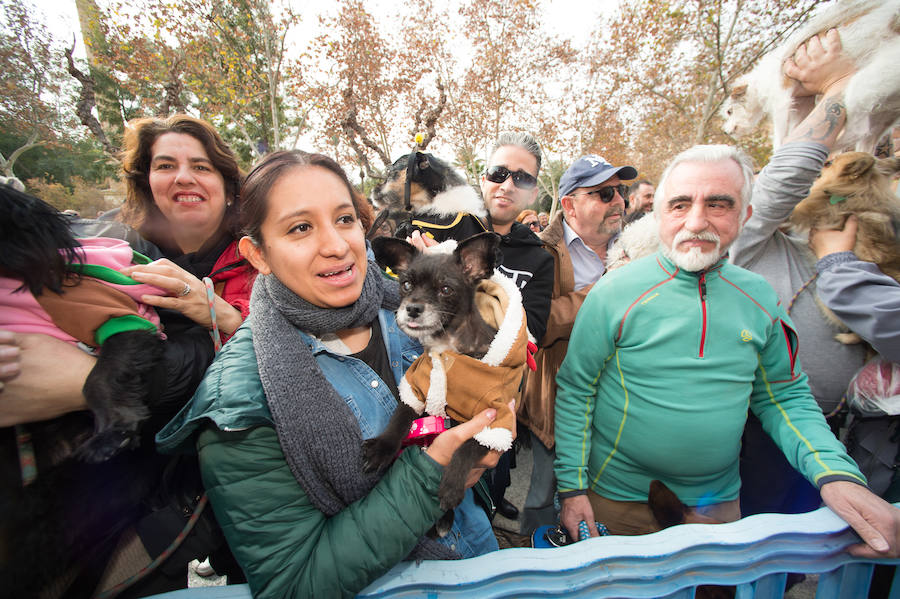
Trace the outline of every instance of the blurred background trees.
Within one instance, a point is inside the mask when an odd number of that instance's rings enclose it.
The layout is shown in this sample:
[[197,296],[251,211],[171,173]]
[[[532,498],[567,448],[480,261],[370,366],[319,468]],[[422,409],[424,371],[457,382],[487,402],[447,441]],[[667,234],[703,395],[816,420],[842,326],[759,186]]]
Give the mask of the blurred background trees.
[[[523,128],[537,136],[545,152],[539,203],[545,209],[556,195],[559,176],[574,158],[588,152],[600,153],[615,164],[635,164],[642,177],[657,178],[668,159],[692,143],[731,142],[719,128],[718,111],[734,80],[808,18],[822,0],[624,0],[589,13],[584,6],[539,0],[458,0],[454,2],[347,0],[297,12],[288,1],[219,0],[73,0],[84,47],[72,53],[76,41],[48,26],[47,16],[26,0],[1,0],[0,53],[5,68],[0,75],[0,168],[63,208],[80,209],[87,217],[117,201],[117,152],[126,125],[133,118],[186,112],[212,121],[238,153],[245,168],[268,151],[297,147],[324,152],[339,159],[366,192],[378,182],[387,164],[415,148],[430,151],[455,164],[476,184],[498,131]],[[767,128],[738,141],[762,166],[771,151]]]

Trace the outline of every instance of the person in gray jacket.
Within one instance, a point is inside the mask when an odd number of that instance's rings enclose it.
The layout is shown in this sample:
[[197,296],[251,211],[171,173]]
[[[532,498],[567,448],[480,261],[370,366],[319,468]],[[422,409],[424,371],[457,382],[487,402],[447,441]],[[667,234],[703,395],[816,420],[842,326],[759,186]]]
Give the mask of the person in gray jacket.
[[900,284],[893,278],[883,273],[876,264],[859,259],[853,252],[858,224],[855,216],[851,216],[842,231],[814,231],[810,237],[810,245],[817,257],[817,293],[823,304],[834,312],[839,319],[867,342],[887,361],[900,363]]
[[[871,308],[876,295],[858,280],[834,281],[832,273],[820,275],[806,238],[794,236],[781,229],[796,204],[806,197],[846,121],[842,88],[854,66],[842,55],[839,36],[834,32],[820,38],[814,37],[785,63],[785,74],[801,82],[796,86],[794,107],[801,122],[791,131],[758,177],[753,193],[753,213],[731,250],[731,262],[764,276],[773,287],[796,325],[800,339],[799,359],[809,379],[811,391],[827,417],[839,408],[842,396],[851,378],[865,363],[865,348],[860,345],[843,345],[833,337],[838,332],[825,318],[815,299],[823,282],[840,284],[844,319],[849,324],[878,316]],[[819,493],[793,470],[762,429],[759,421],[750,416],[744,436],[741,463],[741,515],[769,512],[799,513],[819,508]],[[881,312],[881,324],[869,322],[868,330],[886,329],[887,319]],[[822,94],[822,100],[815,105],[815,94]],[[835,429],[840,424],[832,417],[832,425]]]

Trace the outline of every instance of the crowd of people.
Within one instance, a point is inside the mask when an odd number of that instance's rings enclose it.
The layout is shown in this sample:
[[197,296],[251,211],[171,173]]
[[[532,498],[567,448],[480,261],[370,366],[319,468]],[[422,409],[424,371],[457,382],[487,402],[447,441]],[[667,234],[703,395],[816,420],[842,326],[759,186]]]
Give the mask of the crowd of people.
[[[746,154],[730,146],[696,146],[674,157],[655,186],[632,167],[585,154],[562,174],[554,216],[535,211],[541,162],[540,144],[527,132],[502,133],[491,150],[480,185],[489,227],[500,239],[499,271],[518,286],[536,353],[514,402],[520,443],[531,444],[533,467],[522,512],[505,497],[516,452],[490,452],[468,476],[469,489],[446,537],[427,534],[441,514],[437,486],[455,450],[497,417],[490,408],[440,434],[426,448],[408,447],[384,473],[366,473],[360,447],[385,428],[398,401],[403,375],[423,349],[397,326],[398,286],[375,262],[366,234],[374,222],[373,209],[331,157],[297,150],[270,153],[244,175],[228,145],[209,123],[185,115],[135,121],[128,130],[122,164],[127,193],[122,209],[101,220],[68,218],[76,237],[122,237],[154,261],[125,268],[120,273],[164,292],[139,298],[159,314],[166,345],[137,448],[122,450],[144,489],[132,506],[105,520],[83,558],[39,567],[59,570],[60,577],[20,577],[19,589],[48,597],[87,597],[125,582],[120,597],[137,597],[185,587],[188,561],[209,557],[212,568],[231,582],[248,582],[255,597],[352,596],[403,560],[466,559],[499,549],[490,524],[494,511],[519,522],[523,536],[544,525],[562,525],[573,539],[599,535],[598,522],[611,534],[643,534],[660,529],[646,503],[651,480],[663,481],[693,512],[725,523],[760,512],[805,512],[827,504],[863,538],[851,551],[864,556],[900,556],[900,512],[877,495],[835,434],[842,428],[841,396],[866,359],[863,347],[838,343],[818,304],[823,302],[888,361],[900,361],[895,309],[884,303],[885,288],[895,297],[898,284],[852,254],[856,223],[798,238],[782,227],[832,152],[846,115],[841,95],[852,65],[841,59],[840,41],[834,32],[810,40],[784,67],[796,81],[794,129],[757,177]],[[87,409],[83,389],[96,355],[53,337],[2,330],[0,334],[0,412],[5,469],[19,472],[27,424]],[[652,224],[657,251],[610,271],[606,261],[624,226],[639,220]],[[99,463],[89,473],[99,481],[113,472]],[[65,496],[57,509],[85,500]],[[16,541],[0,538],[0,555]],[[162,564],[137,574],[162,555]]]

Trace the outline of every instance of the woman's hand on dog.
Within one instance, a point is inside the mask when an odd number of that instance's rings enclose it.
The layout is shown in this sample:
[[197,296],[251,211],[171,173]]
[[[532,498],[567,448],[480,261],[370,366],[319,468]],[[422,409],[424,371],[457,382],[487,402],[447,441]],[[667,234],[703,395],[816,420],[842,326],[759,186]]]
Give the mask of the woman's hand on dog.
[[46,335],[38,334],[15,334],[9,331],[0,331],[0,380],[2,384],[0,395],[0,426],[4,427],[53,418],[74,411],[88,409],[82,391],[85,380],[96,362],[95,358],[73,345]]
[[[140,300],[151,306],[175,310],[199,324],[209,329],[213,328],[205,287],[202,281],[167,259],[160,259],[146,265],[131,266],[120,271],[140,282],[156,286],[169,292],[170,296],[143,295]],[[233,334],[242,323],[241,313],[216,294],[214,304],[219,329],[226,334]]]
[[823,35],[816,35],[797,48],[793,56],[785,60],[783,67],[784,74],[797,82],[793,93],[794,97],[813,96],[819,94],[830,95],[842,89],[856,69],[854,63],[842,53],[842,46],[839,33],[836,29],[830,29]]
[[[488,426],[497,418],[496,410],[488,409],[479,413],[469,421],[453,427],[437,436],[426,452],[430,457],[443,466],[447,466],[453,454],[463,443]],[[485,470],[496,466],[502,453],[498,451],[492,450],[470,471],[466,481],[466,488],[472,487],[481,477]],[[511,412],[515,413],[515,398],[509,404]],[[514,440],[516,436],[516,428],[514,419],[512,434]]]
[[858,218],[854,215],[850,215],[845,223],[843,230],[826,230],[812,229],[809,234],[809,245],[816,256],[819,259],[831,254],[853,250],[855,246],[858,226]]

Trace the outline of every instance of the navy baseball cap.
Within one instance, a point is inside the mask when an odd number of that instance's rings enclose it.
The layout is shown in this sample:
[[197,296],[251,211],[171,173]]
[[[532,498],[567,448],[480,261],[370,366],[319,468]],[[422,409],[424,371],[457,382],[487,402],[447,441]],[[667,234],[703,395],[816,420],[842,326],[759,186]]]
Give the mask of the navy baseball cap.
[[591,187],[602,183],[616,175],[623,180],[631,180],[637,178],[637,170],[631,166],[615,167],[603,158],[596,155],[586,155],[577,159],[565,172],[560,179],[559,188],[559,194],[560,198],[581,187]]

